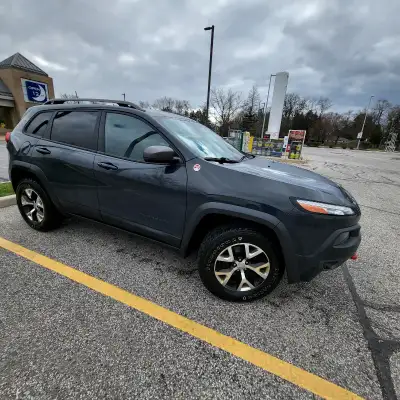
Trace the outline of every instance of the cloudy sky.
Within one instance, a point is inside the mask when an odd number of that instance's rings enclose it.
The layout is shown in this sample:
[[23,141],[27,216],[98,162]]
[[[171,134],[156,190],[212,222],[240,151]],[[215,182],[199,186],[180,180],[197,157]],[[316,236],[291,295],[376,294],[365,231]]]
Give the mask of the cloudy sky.
[[363,108],[371,94],[400,104],[400,0],[394,0],[213,0],[39,0],[2,0],[0,4],[0,60],[16,52],[20,52],[47,72],[54,80],[56,94],[77,91],[80,96],[119,98],[124,91],[130,101],[146,100],[151,101],[164,95],[187,100],[195,107],[202,104],[206,97],[210,33],[203,30],[205,26],[215,24],[215,38],[212,86],[221,86],[245,93],[254,84],[258,85],[262,94],[266,97],[269,75],[279,71],[288,71],[290,75],[288,90],[306,96],[329,96],[338,110]]

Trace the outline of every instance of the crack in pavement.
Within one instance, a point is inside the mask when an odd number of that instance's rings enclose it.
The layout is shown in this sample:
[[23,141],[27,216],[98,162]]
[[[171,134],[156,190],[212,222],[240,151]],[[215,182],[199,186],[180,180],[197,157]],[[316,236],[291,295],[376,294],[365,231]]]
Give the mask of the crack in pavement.
[[375,207],[364,205],[359,203],[360,206],[371,209],[378,211],[379,211],[391,214],[400,216],[400,213],[398,212],[386,210]]
[[378,311],[392,312],[396,312],[400,313],[400,305],[389,305],[373,303],[368,301],[362,301],[363,305],[366,307],[371,308]]
[[[377,181],[364,178],[360,175],[365,175],[365,171],[352,174],[345,166],[340,164],[327,162],[325,160],[323,167],[327,168],[333,172],[344,175],[346,176],[342,178],[336,177],[328,177],[334,180],[353,181],[357,181],[358,183],[375,184],[382,184],[396,187],[400,187],[400,183],[398,183],[392,179],[388,178],[384,176],[380,175],[382,179],[388,180],[390,182]],[[318,166],[313,168],[314,172],[318,168]],[[375,170],[372,168],[367,168],[373,171]]]
[[366,313],[364,306],[365,304],[358,294],[352,278],[348,270],[347,266],[343,265],[342,270],[344,277],[356,307],[359,321],[363,329],[364,336],[367,341],[375,367],[384,400],[393,400],[397,399],[395,388],[391,374],[390,363],[390,357],[395,352],[400,351],[400,340],[392,340],[384,339],[377,335],[372,327],[371,322]]

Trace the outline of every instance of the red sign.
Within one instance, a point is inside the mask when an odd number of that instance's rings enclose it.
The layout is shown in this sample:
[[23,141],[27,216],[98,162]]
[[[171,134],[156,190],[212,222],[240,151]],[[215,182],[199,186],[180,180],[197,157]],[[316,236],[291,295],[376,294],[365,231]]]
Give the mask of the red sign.
[[306,132],[305,130],[289,130],[289,141],[303,141],[304,137],[305,139]]

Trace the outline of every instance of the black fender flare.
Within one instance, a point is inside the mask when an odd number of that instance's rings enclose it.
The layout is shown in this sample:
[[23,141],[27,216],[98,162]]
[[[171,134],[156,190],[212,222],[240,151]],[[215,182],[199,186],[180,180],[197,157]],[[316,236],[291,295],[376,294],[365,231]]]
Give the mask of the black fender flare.
[[[61,209],[59,201],[57,197],[54,193],[44,173],[38,166],[21,161],[14,161],[11,167],[10,174],[10,178],[12,177],[12,173],[13,169],[25,170],[28,174],[36,176],[43,188],[47,193],[50,197],[52,202],[53,202],[57,209]],[[12,182],[13,186],[15,184]]]
[[182,256],[186,255],[191,238],[201,220],[207,215],[212,214],[220,214],[239,218],[261,224],[274,231],[281,245],[283,255],[289,282],[297,282],[299,279],[299,272],[297,266],[297,258],[295,255],[291,237],[284,224],[275,216],[256,210],[242,207],[234,205],[215,202],[209,202],[198,207],[188,220],[182,238],[180,249]]

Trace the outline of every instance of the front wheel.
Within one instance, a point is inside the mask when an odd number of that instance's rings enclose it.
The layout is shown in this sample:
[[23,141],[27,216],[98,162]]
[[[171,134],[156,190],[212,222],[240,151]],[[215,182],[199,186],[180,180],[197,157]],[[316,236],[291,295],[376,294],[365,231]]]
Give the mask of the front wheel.
[[268,294],[277,286],[283,275],[283,266],[278,257],[274,246],[268,238],[253,229],[233,226],[224,226],[211,231],[205,238],[199,249],[198,266],[201,280],[210,292],[223,299],[233,301],[251,301],[262,297]]

